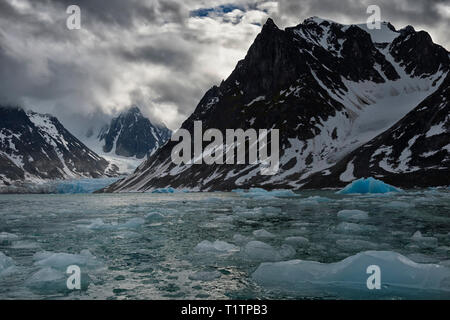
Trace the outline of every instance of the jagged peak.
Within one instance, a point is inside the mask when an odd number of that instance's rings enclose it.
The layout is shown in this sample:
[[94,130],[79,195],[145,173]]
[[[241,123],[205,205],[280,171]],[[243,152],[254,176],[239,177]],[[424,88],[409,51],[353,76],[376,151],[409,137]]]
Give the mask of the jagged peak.
[[263,27],[263,30],[272,29],[279,30],[278,26],[275,23],[272,18],[269,17]]

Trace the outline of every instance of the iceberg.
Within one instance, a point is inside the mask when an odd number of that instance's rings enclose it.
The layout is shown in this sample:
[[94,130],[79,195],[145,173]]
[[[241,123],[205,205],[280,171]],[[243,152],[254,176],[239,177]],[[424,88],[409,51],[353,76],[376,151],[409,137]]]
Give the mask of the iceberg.
[[205,240],[201,242],[193,249],[197,252],[200,253],[210,253],[227,254],[239,251],[238,247],[224,241],[217,240],[213,242],[207,241],[209,240]]
[[161,188],[153,190],[151,193],[173,193],[178,192],[173,188],[169,187],[167,188]]
[[[412,295],[421,290],[433,290],[441,293],[441,297],[450,297],[450,268],[435,264],[418,264],[400,254],[390,251],[365,251],[335,263],[323,263],[312,261],[295,260],[270,263],[262,263],[252,275],[252,279],[262,286],[279,289],[290,292],[295,292],[306,295],[319,288],[343,297],[363,298],[364,293],[368,296],[375,294],[388,294]],[[382,289],[372,291],[367,289],[367,279],[371,275],[367,273],[367,267],[377,265],[381,271],[381,281]]]
[[368,178],[362,178],[354,181],[338,192],[338,194],[379,194],[393,192],[401,192],[401,190],[395,187],[385,183],[382,181],[370,177]]
[[293,256],[297,251],[289,245],[283,244],[280,248],[276,248],[266,243],[259,241],[251,241],[244,246],[242,254],[246,258],[253,261],[279,261]]
[[249,198],[263,198],[270,199],[276,197],[282,198],[285,197],[293,197],[297,196],[297,194],[291,190],[287,189],[272,190],[270,191],[260,188],[251,188],[247,190],[240,189],[236,189],[232,190],[232,192],[239,193],[242,197]]
[[2,252],[0,252],[0,277],[4,276],[15,270],[15,263],[13,259],[7,256]]

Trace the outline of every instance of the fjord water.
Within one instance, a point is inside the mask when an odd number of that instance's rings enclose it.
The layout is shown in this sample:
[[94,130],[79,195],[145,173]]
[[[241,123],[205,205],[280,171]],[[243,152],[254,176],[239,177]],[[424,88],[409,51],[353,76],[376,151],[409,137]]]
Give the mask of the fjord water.
[[[430,189],[388,194],[338,195],[334,191],[268,192],[140,194],[0,195],[0,299],[258,299],[262,298],[277,299],[328,298],[349,299],[450,299],[450,278],[444,278],[437,288],[427,286],[434,274],[422,274],[425,265],[431,265],[445,277],[450,267],[450,196],[449,189]],[[305,283],[294,283],[298,272],[291,277],[281,273],[284,269],[276,263],[296,259],[321,262],[319,269],[334,274],[335,263],[367,251],[376,252],[383,257],[396,253],[401,254],[392,265],[400,270],[381,270],[382,290],[370,290],[353,281],[355,277],[365,279],[370,276],[356,262],[351,274],[340,275],[338,279]],[[68,265],[79,265],[82,275],[82,291],[68,291],[66,287],[66,269]],[[419,282],[403,282],[404,287],[395,288],[382,280],[391,280],[395,272],[409,274]],[[263,263],[276,271],[279,266],[281,282],[277,285],[277,275],[265,274],[259,267]],[[352,261],[343,263],[351,266]]]

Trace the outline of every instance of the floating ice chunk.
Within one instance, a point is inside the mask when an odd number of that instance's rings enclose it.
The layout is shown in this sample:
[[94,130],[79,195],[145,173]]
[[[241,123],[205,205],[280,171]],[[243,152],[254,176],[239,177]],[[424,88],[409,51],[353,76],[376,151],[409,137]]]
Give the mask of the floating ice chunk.
[[362,293],[370,294],[366,284],[368,276],[366,272],[368,266],[375,265],[381,269],[382,274],[381,281],[383,288],[379,293],[388,294],[402,293],[406,294],[411,293],[410,289],[435,290],[450,292],[450,269],[440,265],[432,264],[418,264],[397,253],[388,251],[367,251],[355,255],[338,262],[328,264],[312,261],[296,260],[272,263],[262,263],[252,275],[253,279],[262,286],[284,290],[308,295],[311,290],[333,292],[341,297],[352,298],[360,298]]
[[99,218],[94,220],[91,224],[87,226],[88,229],[97,230],[110,230],[131,229],[136,229],[142,226],[145,222],[145,220],[141,218],[133,218],[122,224],[107,224],[101,219]]
[[153,190],[152,193],[174,193],[178,191],[173,188],[169,187],[167,188],[161,188]]
[[224,241],[217,240],[213,242],[207,241],[209,240],[205,240],[196,245],[197,246],[193,249],[196,251],[200,253],[232,253],[240,250],[238,247],[232,244],[228,243]]
[[420,231],[416,231],[411,238],[412,241],[417,245],[422,248],[433,248],[437,247],[438,243],[438,239],[434,237],[424,237]]
[[235,234],[233,237],[233,241],[239,245],[241,245],[249,242],[253,240],[253,238],[241,235],[242,234]]
[[341,194],[361,194],[374,193],[378,194],[379,193],[400,192],[401,190],[374,178],[370,177],[371,178],[362,178],[358,180],[353,181],[352,183],[348,185],[342,190],[337,193]]
[[[69,291],[67,284],[68,275],[64,272],[60,270],[49,267],[45,267],[33,274],[30,278],[25,281],[25,285],[29,288],[40,293],[46,294],[57,293],[64,293]],[[88,287],[91,280],[87,274],[82,272],[81,275],[81,290],[86,290]]]
[[2,252],[0,252],[0,277],[6,276],[15,270],[15,263],[13,259],[7,256]]
[[0,244],[8,244],[12,241],[19,239],[19,238],[17,235],[10,233],[5,232],[1,232],[0,235]]
[[275,248],[268,244],[260,241],[251,241],[246,244],[243,251],[244,256],[251,260],[260,261],[279,261],[291,257],[295,254],[295,249],[288,245],[282,245],[281,248]]
[[91,270],[95,270],[104,267],[103,263],[99,260],[88,250],[82,250],[80,254],[58,253],[49,252],[45,251],[36,253],[33,257],[36,266],[45,267],[49,267],[65,272],[68,266],[72,265],[76,265],[82,268]]
[[364,211],[358,210],[340,210],[337,215],[340,219],[353,221],[354,220],[363,220],[368,219],[368,213]]
[[367,225],[358,224],[346,222],[341,222],[336,228],[337,232],[346,233],[348,232],[353,233],[361,233],[372,232],[377,231],[377,228],[373,226]]
[[217,271],[207,272],[209,271],[200,271],[188,276],[188,278],[191,280],[207,281],[211,281],[217,279],[221,277],[221,273]]
[[155,212],[151,212],[145,216],[145,219],[146,221],[151,223],[160,222],[164,220],[164,216],[162,214]]
[[404,209],[413,208],[415,205],[413,203],[409,203],[398,201],[392,201],[382,205],[381,207],[391,209]]
[[269,232],[264,229],[259,229],[261,230],[255,230],[253,233],[254,236],[258,238],[274,238],[275,236],[275,235]]
[[270,199],[276,197],[293,197],[297,196],[297,194],[291,190],[285,189],[277,190],[273,190],[269,191],[261,188],[251,188],[247,190],[240,189],[236,189],[232,191],[238,193],[243,197],[252,198],[265,198]]
[[307,238],[299,236],[295,236],[291,237],[287,237],[285,240],[286,243],[294,247],[305,247],[309,245],[309,241]]
[[216,217],[215,220],[216,221],[220,223],[232,223],[234,221],[234,217],[230,216],[218,216],[220,217]]

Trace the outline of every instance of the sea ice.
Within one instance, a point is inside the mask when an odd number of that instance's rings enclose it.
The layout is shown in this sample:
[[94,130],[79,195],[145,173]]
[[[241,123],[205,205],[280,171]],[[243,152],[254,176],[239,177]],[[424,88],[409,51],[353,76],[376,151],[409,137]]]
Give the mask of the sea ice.
[[411,238],[412,241],[421,248],[434,248],[438,246],[438,239],[434,237],[424,237],[420,231],[416,231],[412,237]]
[[12,241],[19,239],[19,238],[17,235],[10,233],[5,232],[1,232],[0,235],[0,244],[8,244]]
[[382,181],[370,177],[368,178],[362,178],[354,181],[348,185],[342,190],[337,193],[342,194],[364,194],[373,193],[377,194],[382,193],[396,192],[400,192],[401,190],[397,188],[385,183]]
[[354,220],[363,220],[368,219],[368,213],[364,211],[358,210],[340,210],[337,215],[340,219],[353,221]]
[[375,265],[379,267],[382,273],[381,279],[382,287],[379,291],[385,293],[408,289],[411,293],[411,289],[436,290],[450,293],[450,269],[440,265],[432,264],[418,264],[397,253],[389,251],[365,251],[338,262],[329,264],[312,261],[295,260],[271,263],[262,263],[252,275],[253,279],[262,286],[284,290],[308,295],[308,289],[312,289],[311,284],[317,289],[339,292],[340,297],[360,297],[360,293],[369,293],[366,284],[369,276],[366,272],[368,266]]
[[367,225],[358,224],[347,222],[341,222],[341,223],[337,225],[336,229],[338,232],[345,233],[360,233],[373,232],[377,230],[377,228],[373,226]]
[[217,271],[207,272],[209,271],[200,271],[193,274],[188,277],[190,280],[209,281],[211,281],[217,279],[221,277],[221,273]]
[[253,240],[253,238],[241,235],[242,234],[236,234],[233,236],[233,240],[236,244],[241,245],[242,245],[249,242]]
[[294,247],[305,247],[309,245],[309,241],[307,238],[299,236],[295,236],[291,237],[287,237],[285,240],[286,243]]
[[274,238],[275,236],[274,234],[269,232],[264,229],[259,229],[261,230],[255,230],[253,233],[253,235],[257,238]]
[[276,248],[266,243],[259,241],[251,241],[247,243],[243,249],[244,256],[251,260],[260,261],[279,261],[291,257],[296,253],[295,249],[288,245],[282,245],[281,248]]
[[164,220],[164,216],[161,214],[156,212],[152,212],[145,216],[145,219],[146,221],[151,223],[160,222]]
[[0,252],[0,277],[4,276],[15,270],[15,263],[13,259],[7,256],[2,252]]
[[45,251],[36,253],[33,257],[35,261],[34,265],[41,267],[49,267],[65,272],[68,266],[72,265],[76,265],[82,268],[93,270],[98,269],[103,267],[103,263],[99,260],[88,250],[82,250],[79,254],[59,253],[49,252]]
[[224,241],[216,240],[213,242],[206,240],[205,240],[201,242],[193,249],[196,251],[200,253],[230,253],[234,252],[239,251],[238,247],[232,244],[228,243]]
[[93,220],[91,224],[87,226],[88,229],[97,230],[111,230],[132,229],[136,229],[142,226],[145,222],[145,220],[141,218],[133,218],[124,223],[120,224],[106,224],[101,218]]
[[236,189],[232,191],[238,193],[242,196],[242,197],[264,199],[264,198],[268,199],[272,199],[275,197],[293,197],[297,196],[297,194],[291,190],[285,189],[284,191],[283,189],[279,190],[273,190],[269,191],[261,188],[251,188],[247,190],[240,189]]
[[[64,293],[69,291],[67,284],[68,275],[64,272],[60,270],[49,267],[45,267],[33,274],[30,278],[25,281],[25,285],[29,288],[40,293],[46,294],[57,293]],[[88,274],[81,272],[81,290],[86,290],[88,287],[91,280]]]

